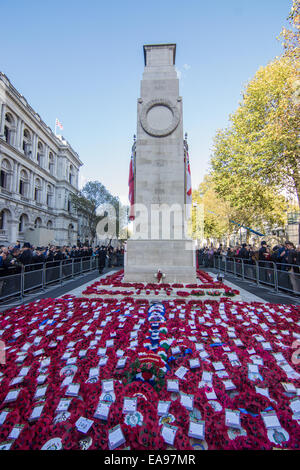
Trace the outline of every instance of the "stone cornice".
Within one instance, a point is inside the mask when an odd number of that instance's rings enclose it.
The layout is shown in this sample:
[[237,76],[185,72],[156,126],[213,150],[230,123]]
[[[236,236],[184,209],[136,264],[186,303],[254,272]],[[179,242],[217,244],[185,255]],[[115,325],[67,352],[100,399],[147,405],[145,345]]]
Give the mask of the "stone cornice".
[[51,128],[42,120],[39,114],[34,111],[34,110],[28,103],[24,96],[20,94],[17,90],[11,83],[7,76],[0,71],[0,79],[4,84],[6,88],[6,92],[11,99],[27,114],[29,118],[33,120],[36,125],[44,132],[45,132],[59,150],[62,149],[68,149],[72,155],[77,161],[80,166],[84,165],[83,164],[78,155],[70,145],[68,142],[67,145],[63,145],[59,138],[55,135]]

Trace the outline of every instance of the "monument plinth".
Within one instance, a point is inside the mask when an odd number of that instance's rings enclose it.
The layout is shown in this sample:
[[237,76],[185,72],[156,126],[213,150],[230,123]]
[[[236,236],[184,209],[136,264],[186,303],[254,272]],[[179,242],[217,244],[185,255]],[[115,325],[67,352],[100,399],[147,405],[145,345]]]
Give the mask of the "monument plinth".
[[156,282],[154,276],[158,269],[165,274],[164,281],[168,283],[180,282],[187,283],[196,282],[194,242],[185,235],[184,227],[186,212],[185,208],[186,200],[185,175],[182,110],[182,99],[179,95],[179,82],[175,68],[176,45],[172,44],[144,45],[145,66],[141,87],[141,92],[137,107],[137,134],[134,171],[135,185],[135,205],[134,238],[127,240],[124,281]]

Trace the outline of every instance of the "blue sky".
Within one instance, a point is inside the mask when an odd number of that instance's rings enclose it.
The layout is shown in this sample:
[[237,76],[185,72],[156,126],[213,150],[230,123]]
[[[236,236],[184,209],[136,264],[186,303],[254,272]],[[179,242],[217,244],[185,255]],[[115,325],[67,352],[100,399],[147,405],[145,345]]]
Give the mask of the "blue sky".
[[208,169],[213,137],[218,129],[227,126],[229,114],[235,110],[240,100],[243,87],[253,76],[257,70],[282,52],[281,44],[276,38],[285,24],[292,4],[291,0],[197,0],[146,0],[115,0],[110,2],[99,0],[42,0],[0,0],[1,34],[0,68],[48,125],[53,128],[56,116],[64,126],[63,134],[80,156],[83,162],[81,183],[91,180],[99,180],[114,194],[120,196],[122,202],[127,202],[129,161],[133,135],[136,131],[136,106],[143,69],[143,45],[157,43],[177,43],[176,66],[180,76],[180,93],[183,98],[183,114],[184,130],[188,134],[193,187],[197,187]]

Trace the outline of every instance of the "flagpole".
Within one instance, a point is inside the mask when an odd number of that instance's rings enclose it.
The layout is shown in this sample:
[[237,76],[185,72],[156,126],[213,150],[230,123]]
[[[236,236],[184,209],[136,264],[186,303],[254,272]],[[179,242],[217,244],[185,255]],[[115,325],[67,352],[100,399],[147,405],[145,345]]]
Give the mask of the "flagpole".
[[56,123],[56,119],[55,122],[55,136],[56,134],[56,126],[57,128]]

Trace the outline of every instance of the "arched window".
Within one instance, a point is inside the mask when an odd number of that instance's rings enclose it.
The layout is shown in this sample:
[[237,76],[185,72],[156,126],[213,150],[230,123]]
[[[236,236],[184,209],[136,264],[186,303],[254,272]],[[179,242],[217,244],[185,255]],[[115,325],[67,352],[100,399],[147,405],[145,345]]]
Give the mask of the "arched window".
[[35,219],[34,226],[36,228],[40,228],[42,225],[42,221],[40,217],[39,217]]
[[74,169],[72,165],[70,165],[69,176],[69,182],[70,184],[74,184]]
[[27,172],[25,170],[21,170],[20,176],[19,187],[19,192],[22,196],[27,197],[28,191],[28,185],[29,181]]
[[52,152],[50,152],[49,155],[48,168],[51,174],[53,175],[54,173],[54,157]]
[[47,223],[47,229],[53,229],[53,224],[51,220],[50,219]]
[[35,181],[34,194],[34,200],[39,203],[41,203],[41,189],[42,187],[41,182],[39,178],[38,177]]
[[12,137],[14,129],[14,120],[11,114],[10,113],[6,113],[5,118],[4,129],[4,133],[5,139],[7,143],[12,145],[13,144],[12,139]]
[[30,157],[32,152],[31,150],[32,142],[31,135],[28,129],[24,129],[23,136],[23,143],[22,145],[23,151],[25,155]]
[[70,198],[68,200],[67,206],[67,210],[70,214],[72,210],[72,206]]
[[49,185],[47,185],[47,198],[46,202],[48,207],[52,207],[53,199],[53,190],[51,186]]
[[11,214],[9,210],[5,209],[3,209],[0,213],[0,230],[4,230],[8,228],[8,226],[7,221],[8,223],[8,218]]
[[37,161],[40,166],[42,166],[42,162],[44,154],[44,148],[43,144],[39,141],[38,143],[37,152]]
[[1,163],[0,180],[0,186],[3,188],[7,190],[10,190],[10,183],[12,172],[12,168],[10,163],[7,159],[3,159]]
[[20,217],[19,222],[19,232],[24,232],[24,231],[26,227],[27,222],[28,224],[28,216],[26,214],[22,214]]

